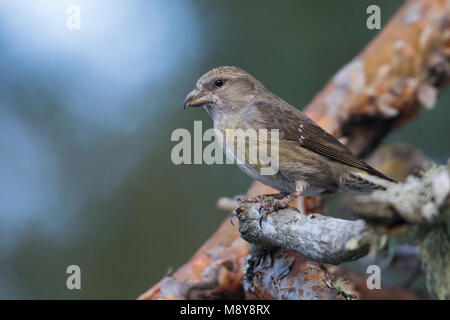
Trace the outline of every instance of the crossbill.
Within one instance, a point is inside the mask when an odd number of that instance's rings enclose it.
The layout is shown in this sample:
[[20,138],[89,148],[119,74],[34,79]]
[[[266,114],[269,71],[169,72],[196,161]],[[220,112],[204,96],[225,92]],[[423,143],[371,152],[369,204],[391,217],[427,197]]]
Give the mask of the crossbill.
[[[247,72],[239,68],[225,66],[215,68],[200,77],[195,87],[186,97],[184,107],[196,107],[203,106],[214,122],[214,128],[225,134],[225,130],[250,129],[257,131],[264,129],[268,131],[276,129],[278,133],[278,169],[274,174],[268,175],[261,174],[261,162],[250,163],[245,159],[239,159],[235,140],[219,139],[227,153],[237,159],[239,167],[251,177],[275,189],[279,190],[280,194],[265,214],[284,207],[298,195],[313,196],[335,192],[339,190],[352,190],[362,192],[368,192],[379,189],[385,189],[387,185],[395,182],[359,158],[352,154],[351,151],[300,111],[267,89],[262,83]],[[255,202],[259,199],[254,198],[246,200]]]

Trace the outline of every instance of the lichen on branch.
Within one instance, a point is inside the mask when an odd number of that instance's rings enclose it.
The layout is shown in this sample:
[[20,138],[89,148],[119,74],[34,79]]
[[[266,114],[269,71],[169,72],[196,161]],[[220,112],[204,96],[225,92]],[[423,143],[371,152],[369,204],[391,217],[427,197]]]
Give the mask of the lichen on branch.
[[289,208],[272,213],[261,221],[260,204],[254,205],[240,205],[236,211],[239,221],[239,229],[242,238],[253,244],[264,247],[273,248],[279,247],[291,250],[308,258],[321,263],[338,264],[356,259],[366,255],[375,235],[363,220],[353,221],[335,218],[319,214],[304,215],[293,208]]

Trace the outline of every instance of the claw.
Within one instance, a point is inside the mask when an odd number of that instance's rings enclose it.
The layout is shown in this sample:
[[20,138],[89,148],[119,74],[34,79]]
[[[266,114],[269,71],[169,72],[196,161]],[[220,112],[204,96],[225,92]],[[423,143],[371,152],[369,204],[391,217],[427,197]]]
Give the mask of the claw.
[[234,226],[233,220],[232,220],[234,216],[238,217],[238,215],[241,211],[240,207],[239,207],[234,210],[233,211],[230,215],[229,218],[229,220],[232,226]]
[[268,215],[276,210],[277,205],[274,203],[264,203],[261,207],[259,211],[260,212],[259,225],[262,230],[262,222],[266,219]]
[[233,219],[234,216],[238,216],[237,215],[234,210],[230,215],[229,218],[229,220],[232,226],[234,226]]

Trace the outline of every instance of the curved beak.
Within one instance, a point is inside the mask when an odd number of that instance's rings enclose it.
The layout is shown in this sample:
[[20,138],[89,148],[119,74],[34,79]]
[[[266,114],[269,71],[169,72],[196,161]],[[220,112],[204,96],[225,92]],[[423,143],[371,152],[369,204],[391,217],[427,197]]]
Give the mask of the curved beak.
[[195,88],[186,96],[186,97],[184,101],[184,108],[191,107],[196,107],[212,103],[208,94],[200,91],[199,89]]

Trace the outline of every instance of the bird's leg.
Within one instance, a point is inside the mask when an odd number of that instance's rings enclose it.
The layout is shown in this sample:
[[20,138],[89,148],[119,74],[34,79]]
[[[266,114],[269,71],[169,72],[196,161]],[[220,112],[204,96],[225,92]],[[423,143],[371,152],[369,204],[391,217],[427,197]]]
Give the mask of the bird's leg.
[[279,193],[277,194],[263,194],[255,196],[246,196],[238,197],[236,200],[240,203],[258,203],[262,202],[267,198],[282,199],[289,195],[288,193]]
[[237,200],[238,202],[243,203],[258,203],[263,201],[263,199],[264,195],[259,195],[255,196],[248,196],[238,197]]
[[261,209],[263,210],[260,217],[259,222],[261,228],[262,226],[262,221],[271,213],[279,210],[288,207],[289,203],[296,199],[299,196],[308,188],[308,184],[304,182],[296,182],[296,190],[292,193],[287,195],[280,199],[276,199],[272,202],[268,202],[264,203]]

